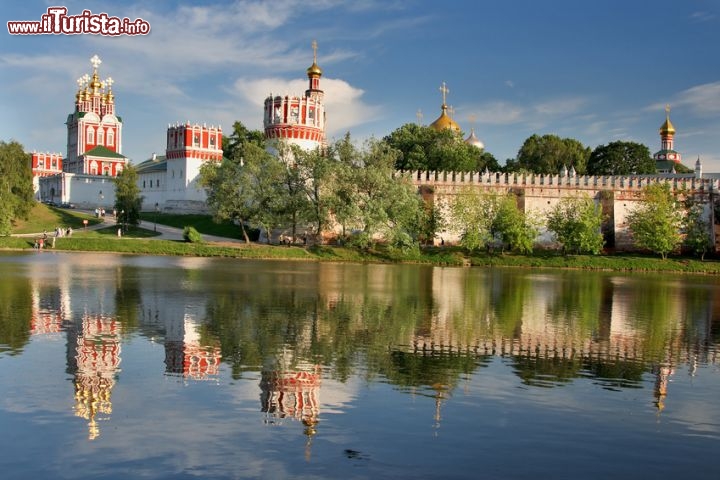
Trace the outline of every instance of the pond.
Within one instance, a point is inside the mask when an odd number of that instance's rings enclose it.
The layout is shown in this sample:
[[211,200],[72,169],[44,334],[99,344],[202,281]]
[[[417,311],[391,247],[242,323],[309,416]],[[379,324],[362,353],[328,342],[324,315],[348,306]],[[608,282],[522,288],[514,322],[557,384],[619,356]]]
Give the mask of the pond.
[[0,470],[5,478],[583,478],[720,477],[720,465],[712,460],[720,448],[720,279],[708,276],[674,276],[517,269],[445,268],[416,265],[371,265],[43,252],[0,252]]

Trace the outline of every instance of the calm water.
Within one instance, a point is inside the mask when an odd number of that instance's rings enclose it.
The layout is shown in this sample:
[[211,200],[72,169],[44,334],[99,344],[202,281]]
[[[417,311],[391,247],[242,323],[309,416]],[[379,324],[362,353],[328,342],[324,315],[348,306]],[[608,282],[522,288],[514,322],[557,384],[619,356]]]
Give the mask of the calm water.
[[74,254],[4,252],[0,254],[0,467],[3,478],[334,478],[720,478],[720,359],[720,282],[718,278],[410,266],[353,265]]

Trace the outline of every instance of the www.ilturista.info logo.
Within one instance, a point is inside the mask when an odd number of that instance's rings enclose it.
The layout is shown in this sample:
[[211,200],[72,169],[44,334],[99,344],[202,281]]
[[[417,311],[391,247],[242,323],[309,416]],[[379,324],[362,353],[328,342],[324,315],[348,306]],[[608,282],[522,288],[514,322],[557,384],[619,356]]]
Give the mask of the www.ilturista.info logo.
[[61,35],[90,34],[115,36],[122,35],[147,35],[150,31],[150,24],[140,18],[133,20],[111,16],[105,13],[94,14],[89,10],[84,10],[80,15],[67,15],[67,8],[59,6],[47,8],[47,13],[42,15],[40,21],[7,21],[9,35],[41,35],[50,34]]

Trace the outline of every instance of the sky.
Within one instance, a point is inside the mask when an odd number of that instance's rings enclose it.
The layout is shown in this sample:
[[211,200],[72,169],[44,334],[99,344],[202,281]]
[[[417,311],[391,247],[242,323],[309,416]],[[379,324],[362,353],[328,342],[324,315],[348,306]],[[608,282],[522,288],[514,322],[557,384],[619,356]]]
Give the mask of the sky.
[[[135,164],[164,151],[167,125],[181,122],[220,125],[228,136],[236,120],[251,129],[262,129],[262,104],[269,93],[301,95],[308,86],[306,70],[313,62],[312,41],[318,41],[317,60],[323,71],[320,87],[325,91],[328,140],[338,140],[348,133],[359,144],[369,138],[381,138],[407,123],[431,124],[441,113],[443,81],[457,122],[467,136],[472,129],[501,164],[515,156],[525,140],[533,134],[574,138],[591,148],[617,141],[640,142],[654,152],[660,149],[659,129],[665,118],[665,105],[670,105],[670,118],[676,129],[675,146],[689,167],[700,157],[705,172],[720,172],[720,0],[607,0],[600,2],[569,0],[449,0],[444,2],[416,0],[328,0],[90,1],[27,1],[2,4],[3,37],[0,43],[0,140],[21,142],[27,151],[67,153],[66,117],[73,112],[78,77],[93,71],[89,59],[96,54],[101,58],[100,78],[112,77],[117,114],[123,118],[123,153]],[[141,19],[151,25],[148,35],[10,35],[7,21],[38,21],[53,6],[65,6],[70,16],[85,11],[133,20]]]

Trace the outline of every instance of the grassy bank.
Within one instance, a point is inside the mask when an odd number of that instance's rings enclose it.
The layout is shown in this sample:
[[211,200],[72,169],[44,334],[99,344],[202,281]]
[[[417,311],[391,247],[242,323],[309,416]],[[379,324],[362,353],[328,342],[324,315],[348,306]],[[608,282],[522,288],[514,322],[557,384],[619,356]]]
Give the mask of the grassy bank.
[[[688,258],[670,258],[663,260],[658,257],[631,255],[588,256],[584,255],[564,256],[553,253],[543,253],[527,256],[491,254],[468,254],[456,247],[430,248],[409,255],[383,248],[365,251],[342,247],[326,246],[282,246],[206,243],[195,244],[177,241],[145,238],[154,232],[138,229],[119,239],[114,233],[114,227],[105,231],[79,231],[71,237],[57,238],[54,251],[73,251],[114,252],[131,254],[245,258],[250,259],[277,259],[369,263],[416,263],[446,266],[456,266],[467,265],[489,267],[552,268],[639,272],[660,272],[720,274],[720,262],[713,260],[700,261]],[[13,249],[32,250],[34,238],[2,237],[0,241],[0,249]]]
[[74,210],[51,207],[37,202],[30,213],[27,220],[18,220],[13,223],[13,228],[12,233],[17,234],[41,233],[44,231],[51,233],[58,227],[66,228],[70,227],[75,230],[81,229],[84,225],[83,221],[87,220],[89,227],[101,221],[92,215],[91,215]]

